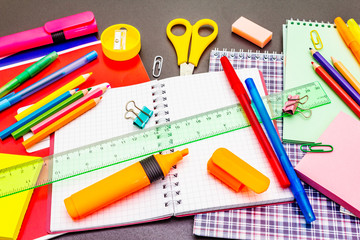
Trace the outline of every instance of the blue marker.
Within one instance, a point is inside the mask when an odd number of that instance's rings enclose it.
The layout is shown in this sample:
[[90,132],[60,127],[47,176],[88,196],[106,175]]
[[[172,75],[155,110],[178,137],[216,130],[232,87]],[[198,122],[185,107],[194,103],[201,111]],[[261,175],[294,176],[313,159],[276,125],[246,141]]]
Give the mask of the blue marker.
[[53,73],[40,80],[24,89],[11,96],[1,100],[0,103],[0,112],[4,110],[22,100],[53,83],[74,71],[81,67],[97,58],[97,51],[91,51],[91,52],[69,64],[68,65]]
[[307,223],[310,223],[316,220],[314,213],[310,204],[309,200],[301,183],[299,178],[298,178],[286,152],[271,120],[270,116],[269,116],[261,98],[252,78],[245,79],[245,83],[250,94],[256,108],[264,125],[265,129],[274,149],[291,184],[290,188],[304,216]]
[[16,93],[14,92],[12,92],[8,94],[1,98],[0,97],[0,101],[1,101],[8,98]]
[[15,131],[34,119],[36,118],[47,111],[65,100],[73,95],[78,89],[74,89],[76,90],[71,90],[66,92],[55,99],[51,101],[42,107],[33,112],[17,122],[0,132],[0,136],[1,140],[3,140],[9,136],[11,135],[11,133]]

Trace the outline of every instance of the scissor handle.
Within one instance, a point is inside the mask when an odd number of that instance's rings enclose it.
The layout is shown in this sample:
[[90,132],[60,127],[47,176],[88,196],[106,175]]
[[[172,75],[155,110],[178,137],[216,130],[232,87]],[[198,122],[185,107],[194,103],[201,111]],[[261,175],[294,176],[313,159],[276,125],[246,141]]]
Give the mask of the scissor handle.
[[[189,63],[192,63],[196,68],[197,66],[200,58],[205,49],[207,48],[210,43],[214,41],[218,34],[218,26],[215,21],[214,21],[210,19],[202,19],[195,23],[193,27],[192,34],[190,55],[189,59]],[[208,25],[213,27],[213,32],[208,36],[203,37],[199,35],[199,28],[206,25]]]
[[[186,63],[188,59],[188,54],[190,42],[192,31],[192,26],[188,20],[182,18],[178,18],[169,22],[167,26],[166,32],[168,37],[172,43],[175,49],[177,56],[178,61],[178,65],[183,64],[181,63]],[[176,25],[181,25],[185,26],[186,29],[184,34],[180,36],[178,36],[174,35],[171,31],[172,27]]]

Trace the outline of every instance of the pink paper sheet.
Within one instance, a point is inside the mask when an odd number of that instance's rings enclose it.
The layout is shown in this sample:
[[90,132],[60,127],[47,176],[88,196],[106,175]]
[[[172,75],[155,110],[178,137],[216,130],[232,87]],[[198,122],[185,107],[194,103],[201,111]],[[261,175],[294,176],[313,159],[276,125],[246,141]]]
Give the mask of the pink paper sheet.
[[331,199],[350,211],[358,217],[360,217],[360,193],[358,190],[358,184],[360,181],[360,176],[359,172],[360,166],[360,121],[342,112],[340,112],[336,118],[335,118],[317,141],[326,144],[332,145],[334,149],[331,153],[307,153],[296,167],[296,171],[301,179]]

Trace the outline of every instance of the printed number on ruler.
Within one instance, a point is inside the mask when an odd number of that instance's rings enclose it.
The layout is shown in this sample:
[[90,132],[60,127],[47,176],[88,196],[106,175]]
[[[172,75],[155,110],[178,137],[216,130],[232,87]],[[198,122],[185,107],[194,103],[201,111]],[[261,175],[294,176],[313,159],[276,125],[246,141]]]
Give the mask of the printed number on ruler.
[[[44,158],[42,158],[4,169],[0,170],[0,197],[2,197],[37,187],[59,181],[82,174],[130,160],[137,159],[155,153],[212,137],[250,126],[240,105],[235,104],[231,106],[182,119],[111,139],[96,143]],[[272,119],[276,119],[284,116],[281,110],[287,100],[288,94],[301,96],[308,95],[309,99],[304,107],[309,108],[315,108],[330,103],[330,100],[318,82],[314,82],[275,94],[263,97],[263,101],[269,112]]]

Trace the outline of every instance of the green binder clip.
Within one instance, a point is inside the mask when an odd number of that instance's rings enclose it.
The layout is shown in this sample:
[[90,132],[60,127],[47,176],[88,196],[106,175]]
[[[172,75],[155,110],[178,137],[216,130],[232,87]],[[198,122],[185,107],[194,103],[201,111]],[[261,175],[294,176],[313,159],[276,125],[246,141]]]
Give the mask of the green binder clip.
[[[153,111],[152,111],[145,106],[141,109],[140,108],[136,106],[135,102],[132,100],[127,103],[125,109],[126,109],[125,118],[127,119],[131,119],[133,120],[133,124],[137,126],[142,129],[144,128],[146,124],[149,120],[152,115],[153,115]],[[140,111],[136,112],[135,112],[133,108],[129,108],[129,106],[132,102],[133,106]],[[137,117],[135,118],[132,116],[128,116],[129,113],[131,113],[135,115]]]
[[[300,150],[304,152],[331,152],[333,151],[333,147],[331,145],[327,145],[323,144],[321,142],[319,143],[309,143],[303,144],[300,146]],[[308,147],[308,150],[303,148],[306,147],[304,146]]]

